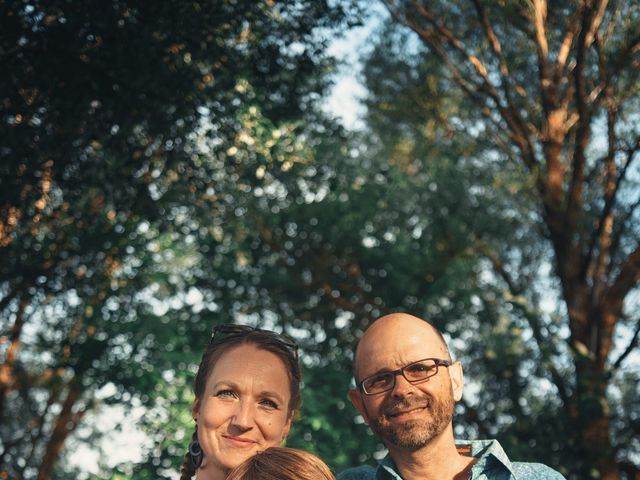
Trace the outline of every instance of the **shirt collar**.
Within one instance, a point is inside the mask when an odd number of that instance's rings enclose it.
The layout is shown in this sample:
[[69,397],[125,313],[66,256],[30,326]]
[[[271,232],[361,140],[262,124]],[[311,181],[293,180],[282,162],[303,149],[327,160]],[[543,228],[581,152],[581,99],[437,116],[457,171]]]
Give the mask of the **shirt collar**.
[[[489,469],[498,468],[505,469],[513,474],[511,462],[497,440],[480,440],[468,441],[456,440],[456,447],[471,447],[471,455],[479,460],[472,468],[471,478],[477,478],[477,475]],[[379,464],[376,470],[376,480],[402,480],[397,467],[388,453]]]

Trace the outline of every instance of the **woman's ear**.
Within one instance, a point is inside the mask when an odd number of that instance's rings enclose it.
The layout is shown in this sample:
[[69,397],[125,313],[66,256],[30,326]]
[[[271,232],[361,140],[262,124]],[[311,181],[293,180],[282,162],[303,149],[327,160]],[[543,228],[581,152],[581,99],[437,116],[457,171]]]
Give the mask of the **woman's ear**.
[[193,402],[192,407],[192,414],[193,420],[197,422],[198,420],[200,405],[200,401],[197,397]]
[[287,438],[291,428],[293,420],[295,416],[294,414],[289,415],[289,416],[283,429],[282,438],[282,443],[284,443],[286,439]]

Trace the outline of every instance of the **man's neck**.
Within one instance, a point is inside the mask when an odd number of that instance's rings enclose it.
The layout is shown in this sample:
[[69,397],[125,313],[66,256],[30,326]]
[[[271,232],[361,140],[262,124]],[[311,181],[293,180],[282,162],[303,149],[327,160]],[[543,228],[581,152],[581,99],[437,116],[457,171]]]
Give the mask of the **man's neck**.
[[440,436],[435,438],[426,446],[419,450],[411,452],[389,446],[390,455],[404,480],[465,480],[469,478],[469,472],[476,459],[459,454],[456,448],[451,427],[448,427]]

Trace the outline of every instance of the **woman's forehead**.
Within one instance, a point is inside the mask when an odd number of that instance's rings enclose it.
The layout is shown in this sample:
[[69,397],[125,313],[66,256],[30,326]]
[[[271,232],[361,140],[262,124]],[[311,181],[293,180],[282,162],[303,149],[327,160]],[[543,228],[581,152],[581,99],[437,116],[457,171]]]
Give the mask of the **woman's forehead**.
[[290,375],[284,362],[278,355],[250,344],[244,344],[232,348],[226,351],[216,360],[207,383],[223,381],[238,383],[250,383],[260,386],[266,384],[272,385],[272,388],[285,388],[289,391],[290,383]]

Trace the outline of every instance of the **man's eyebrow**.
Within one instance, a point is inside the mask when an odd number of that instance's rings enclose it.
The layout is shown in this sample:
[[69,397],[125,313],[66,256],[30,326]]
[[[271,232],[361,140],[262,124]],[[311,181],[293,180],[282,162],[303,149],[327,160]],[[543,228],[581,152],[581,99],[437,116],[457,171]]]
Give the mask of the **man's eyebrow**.
[[382,367],[376,371],[362,378],[368,378],[372,376],[380,374],[389,373],[395,371],[395,370],[388,367]]

